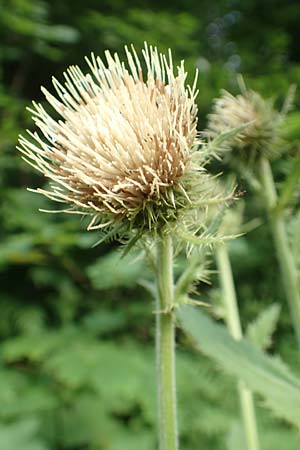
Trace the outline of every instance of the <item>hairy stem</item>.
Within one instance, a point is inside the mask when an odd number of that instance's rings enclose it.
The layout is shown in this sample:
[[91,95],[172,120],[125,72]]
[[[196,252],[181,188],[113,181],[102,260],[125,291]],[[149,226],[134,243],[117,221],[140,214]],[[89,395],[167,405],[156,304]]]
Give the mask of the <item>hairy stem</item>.
[[174,302],[173,261],[173,249],[171,236],[162,236],[157,239],[157,308],[156,331],[157,371],[158,395],[159,421],[159,450],[178,450],[178,445],[176,399],[175,362],[175,330],[173,306]]
[[292,321],[299,348],[300,348],[300,294],[298,284],[298,276],[296,266],[289,245],[283,216],[281,212],[276,213],[275,209],[277,205],[277,194],[270,165],[268,160],[264,158],[261,158],[260,163],[260,174],[265,198],[266,206],[269,216],[270,225],[281,273],[282,281],[289,307]]
[[[229,331],[234,339],[239,340],[242,338],[242,332],[238,308],[236,295],[232,271],[230,261],[226,244],[217,246],[216,255],[220,279],[223,292],[223,304],[225,309],[226,321]],[[260,450],[256,420],[255,409],[252,393],[242,381],[238,381],[238,390],[240,401],[247,444],[247,450]]]

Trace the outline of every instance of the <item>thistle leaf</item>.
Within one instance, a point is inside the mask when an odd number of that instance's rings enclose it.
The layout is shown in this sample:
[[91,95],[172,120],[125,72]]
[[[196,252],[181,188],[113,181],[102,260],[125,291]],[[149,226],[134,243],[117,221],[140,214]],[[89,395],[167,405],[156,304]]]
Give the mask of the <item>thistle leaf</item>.
[[247,326],[246,336],[253,344],[259,348],[264,349],[268,348],[271,344],[271,337],[275,330],[278,320],[280,312],[280,306],[277,304],[273,304],[262,311],[254,321]]
[[203,281],[207,279],[207,275],[208,273],[206,259],[207,253],[206,251],[200,252],[194,251],[188,260],[188,264],[183,272],[176,282],[175,291],[175,298],[177,299],[182,296],[189,292],[190,290],[197,281]]
[[291,199],[294,194],[296,186],[300,180],[300,156],[293,161],[292,168],[290,172],[281,189],[280,194],[275,210],[276,214],[282,212],[288,205]]
[[206,246],[211,247],[214,245],[219,244],[228,240],[231,240],[240,236],[242,234],[238,235],[228,235],[224,236],[214,235],[207,235],[207,233],[203,233],[202,235],[196,235],[186,231],[182,230],[178,230],[177,233],[180,238],[188,243],[198,246]]
[[250,389],[258,393],[264,397],[266,406],[270,408],[276,415],[290,422],[298,427],[300,420],[300,382],[290,371],[289,367],[282,362],[270,357],[260,350],[244,339],[240,341],[234,341],[224,326],[216,324],[213,320],[194,308],[186,306],[177,311],[182,325],[187,334],[192,338],[196,346],[204,353],[213,359],[228,373],[235,376],[246,383]]
[[296,89],[297,88],[296,84],[292,84],[289,88],[284,102],[281,110],[281,114],[283,118],[293,109],[295,99]]

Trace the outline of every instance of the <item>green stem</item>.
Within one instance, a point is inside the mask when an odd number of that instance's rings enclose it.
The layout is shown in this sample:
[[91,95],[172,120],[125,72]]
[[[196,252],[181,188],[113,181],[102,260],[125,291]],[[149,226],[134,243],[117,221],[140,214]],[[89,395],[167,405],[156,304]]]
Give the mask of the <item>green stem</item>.
[[[242,331],[239,314],[233,276],[227,248],[225,244],[217,246],[216,255],[220,279],[223,292],[223,302],[225,310],[226,322],[229,330],[234,339],[238,340],[242,339]],[[252,393],[242,381],[238,381],[238,389],[241,407],[248,450],[260,450],[256,420],[255,409]]]
[[298,284],[298,276],[296,266],[289,245],[283,216],[281,212],[276,213],[275,209],[277,205],[277,194],[270,165],[268,160],[264,158],[261,158],[260,163],[260,170],[261,180],[264,192],[266,206],[269,215],[270,225],[281,273],[282,280],[290,310],[291,317],[298,345],[300,348],[300,296]]
[[174,302],[173,261],[173,249],[171,236],[160,236],[157,241],[157,286],[158,290],[157,303],[156,338],[157,366],[158,397],[159,417],[159,446],[160,450],[178,450],[178,444],[176,401],[175,362],[175,325],[173,308]]

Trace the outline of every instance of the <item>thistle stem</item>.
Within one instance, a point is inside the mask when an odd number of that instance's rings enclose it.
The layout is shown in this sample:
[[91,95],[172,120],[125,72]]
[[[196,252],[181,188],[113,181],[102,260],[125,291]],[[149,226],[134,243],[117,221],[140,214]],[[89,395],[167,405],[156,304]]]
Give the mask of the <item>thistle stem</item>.
[[172,236],[160,236],[157,240],[157,302],[156,335],[157,373],[158,395],[159,421],[159,450],[178,450],[178,445],[177,419],[176,404],[175,358],[175,328],[173,307],[174,303],[173,261]]
[[[242,339],[242,331],[239,314],[235,289],[231,265],[226,244],[218,246],[216,250],[216,256],[220,280],[223,292],[223,303],[225,310],[226,321],[229,331],[234,339],[238,340]],[[242,414],[248,450],[258,450],[260,449],[257,427],[254,402],[252,392],[247,387],[244,382],[240,381],[238,383],[238,390]]]
[[261,158],[260,163],[260,174],[265,198],[266,208],[268,212],[271,231],[276,251],[281,274],[282,281],[289,307],[292,321],[298,345],[300,349],[300,294],[298,284],[298,277],[295,262],[289,246],[288,239],[283,216],[281,212],[276,213],[275,208],[277,205],[278,199],[272,172],[269,161],[265,158]]

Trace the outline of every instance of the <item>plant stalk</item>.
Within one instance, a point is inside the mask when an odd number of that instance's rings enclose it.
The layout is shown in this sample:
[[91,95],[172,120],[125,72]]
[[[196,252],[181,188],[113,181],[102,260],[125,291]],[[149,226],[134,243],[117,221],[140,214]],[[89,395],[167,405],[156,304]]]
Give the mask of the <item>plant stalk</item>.
[[159,450],[178,450],[177,416],[176,399],[175,355],[175,320],[173,308],[174,304],[173,258],[173,250],[172,237],[168,235],[164,236],[159,236],[157,240],[157,306],[156,329],[157,380],[158,390],[159,428]]
[[260,173],[266,205],[269,217],[270,226],[276,251],[283,284],[290,311],[292,321],[298,345],[300,349],[300,294],[298,284],[298,277],[297,270],[293,256],[289,247],[288,239],[282,212],[276,212],[275,208],[276,208],[278,200],[274,181],[269,161],[265,158],[261,158],[260,163]]
[[[223,303],[225,310],[226,321],[229,331],[234,339],[238,340],[242,339],[242,331],[239,314],[236,294],[231,266],[226,244],[217,246],[216,253],[217,262],[220,280],[223,292]],[[238,390],[242,414],[247,444],[247,450],[259,450],[260,448],[257,428],[254,402],[252,392],[247,387],[244,382],[240,380],[238,383]]]

